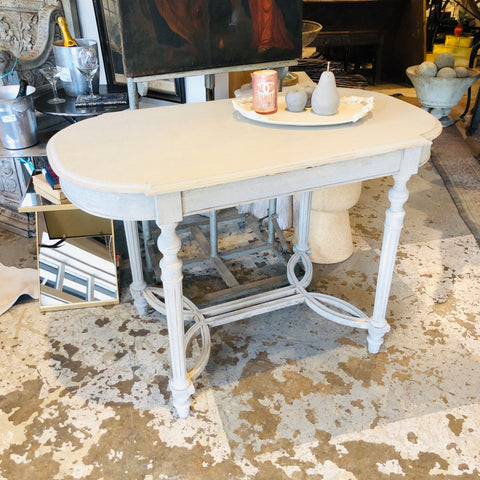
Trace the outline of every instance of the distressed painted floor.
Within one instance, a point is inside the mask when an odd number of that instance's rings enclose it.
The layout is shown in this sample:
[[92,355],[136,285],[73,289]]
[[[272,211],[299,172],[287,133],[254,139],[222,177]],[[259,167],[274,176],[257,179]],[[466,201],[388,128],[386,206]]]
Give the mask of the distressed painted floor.
[[[391,328],[379,355],[367,354],[365,332],[329,323],[301,306],[213,329],[213,351],[209,364],[197,383],[191,416],[182,421],[173,416],[167,382],[169,361],[165,321],[153,315],[140,319],[128,299],[117,306],[40,314],[34,301],[22,300],[0,318],[0,480],[59,480],[81,479],[96,480],[300,479],[353,480],[392,479],[480,479],[480,249],[458,214],[437,173],[429,163],[408,183],[411,191],[388,311]],[[366,312],[371,313],[381,230],[390,180],[365,181],[360,202],[351,213],[356,253],[340,265],[316,266],[312,288],[349,299]],[[34,266],[33,242],[0,230],[0,261],[7,265]]]

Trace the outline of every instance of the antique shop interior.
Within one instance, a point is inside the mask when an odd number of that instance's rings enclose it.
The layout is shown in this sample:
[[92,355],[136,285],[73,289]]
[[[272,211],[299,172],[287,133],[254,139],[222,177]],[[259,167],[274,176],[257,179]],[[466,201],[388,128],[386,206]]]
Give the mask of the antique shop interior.
[[0,479],[91,480],[255,480],[480,479],[480,119],[480,64],[480,8],[475,0],[137,0],[0,0]]

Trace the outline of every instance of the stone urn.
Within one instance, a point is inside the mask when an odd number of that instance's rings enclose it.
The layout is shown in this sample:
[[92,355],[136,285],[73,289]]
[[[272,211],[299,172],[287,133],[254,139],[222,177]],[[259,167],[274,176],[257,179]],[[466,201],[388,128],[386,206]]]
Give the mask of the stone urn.
[[417,97],[423,108],[439,119],[444,127],[448,126],[454,123],[449,114],[452,108],[460,101],[466,90],[474,84],[480,77],[480,72],[474,69],[467,69],[468,73],[467,77],[444,78],[419,75],[418,70],[419,65],[407,67],[406,73],[415,88]]

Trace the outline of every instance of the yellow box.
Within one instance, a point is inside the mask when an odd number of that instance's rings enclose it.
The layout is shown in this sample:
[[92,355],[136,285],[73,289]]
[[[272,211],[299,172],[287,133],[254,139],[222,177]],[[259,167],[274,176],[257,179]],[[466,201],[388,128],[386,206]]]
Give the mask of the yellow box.
[[474,36],[462,36],[458,37],[451,35],[446,35],[445,40],[445,45],[447,46],[460,47],[464,47],[468,48],[472,46]]

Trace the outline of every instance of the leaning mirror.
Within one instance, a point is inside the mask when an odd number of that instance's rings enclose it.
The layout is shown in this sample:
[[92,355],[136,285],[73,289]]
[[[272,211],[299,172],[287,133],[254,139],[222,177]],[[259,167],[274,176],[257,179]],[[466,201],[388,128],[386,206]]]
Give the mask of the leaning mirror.
[[56,210],[37,213],[37,253],[40,289],[40,311],[55,310],[101,305],[117,304],[119,300],[117,276],[117,266],[114,241],[113,221],[92,216],[79,210]]

